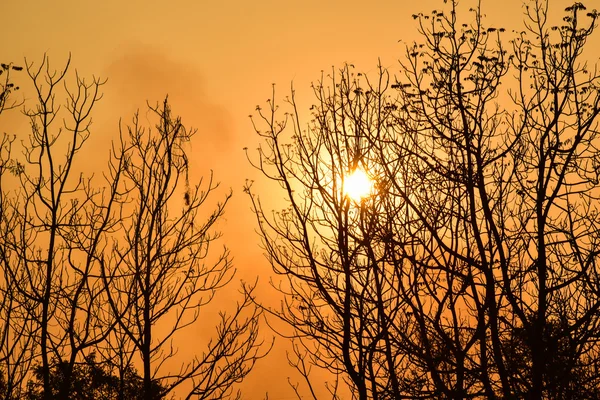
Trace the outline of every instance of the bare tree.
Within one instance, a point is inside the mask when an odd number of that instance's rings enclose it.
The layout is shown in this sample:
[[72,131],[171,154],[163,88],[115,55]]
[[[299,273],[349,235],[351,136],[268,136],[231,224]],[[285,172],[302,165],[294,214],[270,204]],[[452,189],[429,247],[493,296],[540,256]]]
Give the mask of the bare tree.
[[[33,336],[31,331],[35,329],[32,322],[21,306],[22,298],[16,289],[21,283],[14,281],[11,272],[12,247],[7,240],[18,225],[18,221],[14,212],[11,208],[11,203],[7,195],[12,175],[19,175],[22,165],[13,158],[12,148],[16,136],[3,132],[0,147],[0,292],[0,338],[0,396],[7,399],[20,397],[20,389],[26,377],[32,358]],[[0,85],[0,113],[14,108],[21,103],[12,99],[11,94],[19,88],[12,81],[10,75],[11,71],[19,71],[23,68],[7,64],[2,64],[0,71],[3,81]]]
[[[16,220],[15,227],[4,236],[12,252],[6,270],[12,282],[11,289],[17,293],[20,299],[15,311],[23,315],[23,319],[32,325],[27,342],[40,365],[44,398],[66,397],[70,390],[70,374],[75,364],[105,338],[111,329],[110,317],[103,312],[104,292],[101,280],[92,276],[98,256],[106,242],[104,237],[114,222],[111,208],[115,192],[95,189],[91,179],[76,172],[75,159],[90,134],[91,110],[101,97],[99,89],[103,82],[95,79],[90,84],[77,75],[73,89],[65,84],[66,102],[62,110],[56,101],[56,96],[64,82],[69,63],[59,71],[53,71],[46,57],[38,67],[28,63],[27,72],[35,90],[37,102],[35,107],[24,112],[30,120],[31,133],[23,146],[25,162],[18,167],[18,189],[8,202]],[[54,391],[50,386],[51,369],[66,360],[64,385]]]
[[[419,321],[420,328],[439,333],[427,336],[442,346],[445,388],[464,397],[475,387],[487,396],[543,398],[587,397],[598,385],[598,375],[594,372],[597,358],[598,312],[597,270],[594,261],[597,255],[596,180],[592,166],[597,158],[598,75],[588,73],[581,53],[596,24],[597,12],[586,13],[579,2],[567,8],[563,26],[550,27],[547,18],[548,2],[534,1],[528,6],[524,32],[512,42],[511,52],[504,48],[500,39],[502,29],[484,28],[478,9],[472,25],[460,29],[456,20],[455,5],[448,16],[436,12],[428,22],[418,15],[421,31],[428,40],[423,47],[410,48],[403,83],[398,85],[404,110],[399,117],[404,129],[417,133],[411,143],[422,167],[417,171],[444,185],[427,183],[438,193],[435,204],[424,197],[411,206],[435,241],[435,259],[445,261],[438,267],[446,269],[446,283],[431,293],[439,308],[455,309],[458,316],[431,324]],[[514,369],[514,343],[527,344],[519,358],[527,358],[526,369]],[[410,194],[399,185],[394,185],[394,192],[407,200]],[[500,92],[500,82],[508,84],[508,94]],[[437,215],[450,216],[441,226]],[[518,79],[512,82],[506,80],[510,73]],[[386,149],[397,155],[394,144]]]
[[[292,114],[278,120],[273,101],[268,112],[259,111],[264,128],[255,128],[265,140],[257,166],[283,187],[289,207],[270,216],[248,186],[266,252],[275,270],[286,278],[280,288],[287,302],[282,309],[269,311],[294,327],[295,340],[302,343],[313,364],[344,374],[357,398],[592,398],[598,396],[599,273],[596,263],[598,252],[598,159],[597,117],[600,110],[600,78],[594,69],[588,68],[581,54],[598,18],[597,11],[587,12],[581,2],[567,8],[562,26],[549,27],[547,2],[535,0],[528,3],[525,28],[507,48],[502,42],[502,28],[485,27],[479,7],[472,9],[472,21],[461,23],[454,0],[448,10],[414,15],[424,42],[410,45],[395,82],[388,88],[388,72],[381,70],[374,82],[345,70],[326,87],[321,81],[315,88],[317,103],[305,129],[292,96]],[[347,175],[360,166],[376,182],[373,194],[358,202],[351,201],[342,189]],[[294,125],[289,136],[286,123]]]
[[[190,186],[188,178],[189,164],[185,146],[195,132],[185,128],[178,117],[173,116],[166,98],[162,106],[150,107],[150,112],[158,118],[155,130],[142,128],[137,113],[128,129],[120,159],[124,160],[122,190],[128,193],[128,204],[132,209],[131,213],[121,220],[113,251],[114,257],[104,263],[102,271],[110,305],[114,315],[118,315],[118,332],[124,342],[130,342],[143,367],[144,391],[146,399],[162,398],[184,382],[192,383],[188,395],[203,399],[231,397],[236,382],[240,382],[262,355],[259,350],[261,343],[258,337],[258,320],[260,313],[251,303],[249,293],[231,314],[222,313],[216,329],[216,337],[208,343],[208,349],[200,356],[196,356],[178,371],[164,371],[163,364],[177,352],[173,344],[175,334],[184,328],[201,322],[199,315],[200,309],[210,303],[219,289],[230,283],[235,274],[227,248],[218,257],[208,258],[210,244],[220,236],[213,228],[222,215],[232,193],[228,193],[203,222],[202,207],[217,186],[210,175],[208,182]],[[153,382],[159,382],[164,389],[161,393],[152,393]]]
[[[162,107],[150,108],[160,121],[157,130],[145,130],[136,122],[109,150],[109,167],[103,174],[85,174],[84,146],[90,135],[92,109],[101,98],[100,90],[104,81],[95,78],[90,82],[76,74],[73,85],[66,84],[70,61],[60,70],[53,70],[46,56],[38,66],[27,62],[26,71],[34,89],[34,106],[23,111],[30,121],[31,131],[24,141],[4,135],[0,155],[0,272],[0,392],[3,398],[60,399],[106,398],[111,399],[150,399],[174,396],[176,388],[186,389],[188,398],[240,398],[236,386],[267,351],[258,336],[259,310],[251,303],[251,289],[232,310],[222,312],[216,324],[216,334],[202,354],[190,354],[189,361],[176,370],[166,365],[176,353],[176,333],[186,327],[203,323],[198,314],[235,275],[227,249],[216,257],[209,257],[209,244],[220,235],[213,231],[231,194],[209,214],[201,207],[217,186],[210,177],[208,184],[189,186],[186,143],[194,133],[185,129],[178,118],[172,117],[166,100]],[[16,88],[8,81],[2,88],[4,109],[14,104],[7,95]],[[22,148],[22,157],[15,157],[13,146]],[[56,98],[65,94],[64,106]],[[16,68],[1,66],[5,72]]]
[[[332,74],[330,87],[323,79],[313,87],[317,102],[312,108],[312,118],[305,129],[301,126],[293,94],[288,100],[294,111],[281,122],[276,119],[277,108],[272,100],[267,111],[257,110],[266,128],[257,131],[265,140],[267,146],[259,148],[259,162],[255,165],[282,186],[288,206],[268,217],[250,185],[245,189],[251,196],[266,254],[275,271],[286,279],[275,287],[286,296],[281,308],[268,310],[294,328],[294,347],[298,362],[291,360],[309,382],[308,370],[301,358],[307,357],[311,363],[346,378],[357,398],[381,397],[384,393],[401,398],[401,383],[397,368],[405,357],[393,340],[395,329],[401,329],[404,307],[395,289],[396,273],[382,257],[385,246],[379,227],[374,222],[386,212],[383,201],[364,199],[357,202],[348,196],[344,188],[349,175],[359,167],[377,176],[377,167],[368,156],[369,135],[376,136],[389,127],[393,129],[393,108],[387,101],[385,93],[389,85],[386,74],[382,69],[378,80],[366,90],[359,86],[360,76],[354,75],[352,67],[346,66],[338,75]],[[337,385],[334,381],[330,387],[333,398],[337,397]],[[292,124],[291,135],[287,135],[287,125]]]

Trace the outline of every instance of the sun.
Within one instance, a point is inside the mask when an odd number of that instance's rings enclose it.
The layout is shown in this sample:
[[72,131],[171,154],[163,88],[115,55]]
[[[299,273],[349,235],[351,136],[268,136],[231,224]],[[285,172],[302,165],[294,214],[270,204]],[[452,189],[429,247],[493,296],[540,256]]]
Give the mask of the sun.
[[360,169],[356,169],[353,173],[346,177],[344,183],[344,193],[350,198],[355,201],[359,201],[368,196],[372,193],[373,187],[373,183],[366,173]]

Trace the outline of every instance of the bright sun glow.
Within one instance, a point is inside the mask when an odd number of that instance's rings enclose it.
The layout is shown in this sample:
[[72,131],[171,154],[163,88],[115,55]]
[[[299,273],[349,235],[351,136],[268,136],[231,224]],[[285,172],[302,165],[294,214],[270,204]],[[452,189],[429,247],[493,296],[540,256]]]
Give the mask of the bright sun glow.
[[371,194],[373,187],[373,183],[370,179],[365,172],[360,169],[356,169],[353,173],[345,178],[344,187],[344,193],[350,197],[353,201],[359,201],[370,194]]

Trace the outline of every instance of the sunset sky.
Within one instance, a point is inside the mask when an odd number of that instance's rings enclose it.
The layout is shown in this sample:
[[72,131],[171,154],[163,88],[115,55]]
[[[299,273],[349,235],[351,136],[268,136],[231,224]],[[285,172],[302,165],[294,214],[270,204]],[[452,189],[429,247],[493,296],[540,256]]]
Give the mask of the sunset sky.
[[[249,202],[241,187],[247,178],[256,179],[256,191],[264,196],[272,195],[261,190],[261,177],[249,166],[242,148],[256,148],[258,141],[248,117],[270,97],[274,82],[280,99],[288,94],[293,81],[303,114],[312,102],[310,83],[318,79],[322,70],[329,71],[348,62],[366,74],[375,72],[378,60],[394,74],[398,71],[398,59],[404,57],[404,45],[419,39],[416,23],[410,15],[445,7],[443,0],[374,0],[369,2],[353,0],[226,0],[222,1],[192,0],[157,1],[153,0],[107,0],[94,2],[86,0],[5,0],[0,2],[0,13],[3,17],[1,61],[24,65],[24,56],[30,62],[39,63],[44,53],[48,54],[52,67],[61,68],[71,53],[73,67],[83,76],[94,75],[109,79],[103,89],[105,96],[95,111],[86,169],[93,171],[104,167],[110,141],[118,132],[119,117],[128,122],[136,108],[145,111],[145,101],[154,103],[169,95],[174,113],[181,116],[184,124],[199,129],[193,143],[190,157],[197,179],[212,169],[224,188],[233,188],[234,196],[220,227],[224,234],[223,242],[231,249],[240,278],[250,281],[260,277],[259,286],[267,286],[271,270],[262,255]],[[294,399],[286,381],[288,376],[298,379],[285,360],[285,339],[277,339],[273,353],[258,364],[243,386],[245,398],[257,399],[269,392],[269,400]],[[486,26],[506,27],[505,40],[510,39],[512,29],[520,29],[524,9],[522,0],[482,0],[482,9],[488,18]],[[0,130],[26,136],[28,124],[23,116],[3,115],[0,119]],[[554,22],[559,23],[565,7],[573,2],[562,0],[550,0]],[[459,17],[470,23],[471,14],[467,10],[477,2],[461,0]],[[193,334],[182,348],[186,353],[193,352]],[[599,49],[597,37],[587,51]],[[32,98],[24,84],[21,95]],[[266,326],[262,333],[268,339],[272,334]],[[591,61],[596,62],[597,54],[587,53]],[[236,282],[229,290],[234,294],[237,289]],[[594,7],[593,1],[585,1],[587,7]],[[25,82],[23,75],[18,83]]]

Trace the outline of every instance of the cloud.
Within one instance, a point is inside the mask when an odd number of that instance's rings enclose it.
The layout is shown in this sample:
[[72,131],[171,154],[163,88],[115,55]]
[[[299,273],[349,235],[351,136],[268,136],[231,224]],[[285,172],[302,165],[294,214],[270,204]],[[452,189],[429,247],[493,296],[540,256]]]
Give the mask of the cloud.
[[204,78],[196,66],[171,57],[158,48],[137,44],[126,47],[106,68],[101,74],[109,80],[104,88],[105,96],[102,102],[103,115],[108,115],[116,131],[118,118],[122,118],[124,124],[129,123],[135,111],[139,109],[142,123],[149,125],[154,124],[146,119],[147,111],[147,103],[154,105],[164,99],[168,94],[173,113],[180,116],[185,126],[197,129],[197,133],[192,142],[192,163],[196,163],[203,171],[210,169],[218,169],[218,165],[223,163],[223,159],[232,153],[233,123],[230,112],[224,107],[211,101],[211,95],[205,90]]

